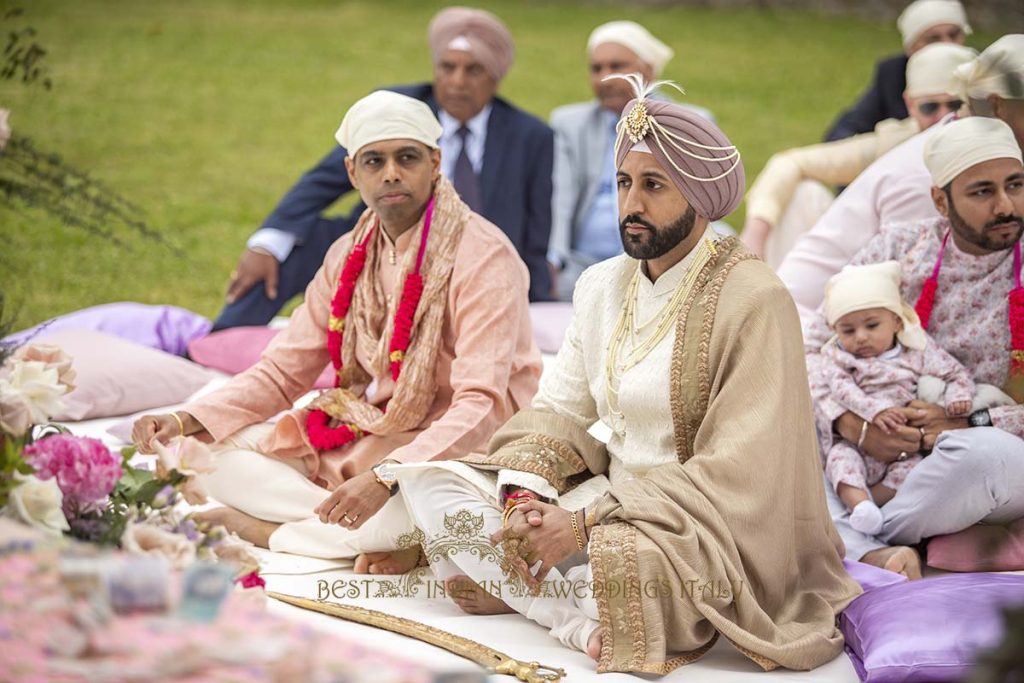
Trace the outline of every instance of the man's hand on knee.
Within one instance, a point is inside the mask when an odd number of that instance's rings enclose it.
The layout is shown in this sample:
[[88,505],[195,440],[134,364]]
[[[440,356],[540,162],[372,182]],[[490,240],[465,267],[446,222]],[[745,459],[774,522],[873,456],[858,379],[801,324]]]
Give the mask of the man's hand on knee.
[[342,483],[313,511],[324,524],[337,524],[351,530],[358,529],[384,506],[391,496],[389,490],[378,481],[372,472],[366,472]]
[[264,285],[266,296],[273,301],[277,298],[277,287],[279,275],[279,264],[276,257],[260,249],[246,249],[240,257],[235,270],[231,274],[226,297],[227,304],[232,304],[250,290],[253,286],[262,281]]

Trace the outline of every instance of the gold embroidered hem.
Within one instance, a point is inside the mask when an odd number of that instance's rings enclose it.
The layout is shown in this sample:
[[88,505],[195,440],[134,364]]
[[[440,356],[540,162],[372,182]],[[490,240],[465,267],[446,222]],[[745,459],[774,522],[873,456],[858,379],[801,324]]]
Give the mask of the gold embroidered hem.
[[[677,320],[667,368],[672,434],[665,442],[675,455],[612,481],[610,489],[586,507],[591,538],[589,552],[603,639],[598,671],[665,673],[701,657],[719,633],[762,668],[813,669],[838,655],[843,647],[835,616],[861,591],[842,566],[842,546],[829,517],[825,503],[798,317],[788,291],[770,270],[731,238],[717,242],[717,253],[698,275]],[[624,258],[595,265],[596,275],[580,279],[570,342],[576,346],[558,356],[574,365],[553,368],[562,384],[542,389],[534,408],[521,413],[492,439],[490,454],[474,460],[488,467],[527,467],[538,461],[516,451],[540,448],[540,435],[562,446],[542,460],[547,482],[570,484],[578,476],[609,473],[609,466],[631,456],[595,446],[580,421],[605,408],[599,401],[604,348],[599,348],[617,317],[612,315],[635,264]],[[666,423],[629,427],[650,443],[664,438]],[[630,415],[643,414],[644,392],[630,392]]]

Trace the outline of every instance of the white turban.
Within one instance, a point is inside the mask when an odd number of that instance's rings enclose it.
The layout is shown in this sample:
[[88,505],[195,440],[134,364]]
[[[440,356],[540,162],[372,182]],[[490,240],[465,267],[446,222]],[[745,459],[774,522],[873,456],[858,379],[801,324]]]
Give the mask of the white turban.
[[967,35],[972,32],[962,5],[958,0],[914,0],[900,15],[897,20],[897,25],[902,37],[904,49],[908,49],[921,34],[932,27],[944,24],[953,24],[959,26]]
[[959,97],[960,91],[957,78],[953,74],[960,65],[973,61],[977,56],[977,52],[971,48],[951,43],[934,43],[926,46],[911,56],[906,67],[906,96],[913,98],[943,94]]
[[655,77],[659,75],[674,55],[674,51],[655,37],[644,27],[634,21],[613,21],[601,25],[594,29],[588,40],[587,47],[588,54],[592,53],[597,46],[607,43],[614,43],[625,47],[635,53],[639,59],[652,67]]
[[384,140],[403,139],[418,141],[431,148],[437,149],[442,127],[429,107],[422,101],[397,93],[382,90],[371,93],[353,104],[345,115],[335,136],[339,144],[346,149],[350,157],[354,157],[364,145]]
[[849,313],[877,308],[889,310],[901,318],[904,327],[896,334],[900,343],[907,348],[921,350],[926,346],[926,336],[914,309],[902,300],[900,291],[901,269],[898,261],[887,261],[868,265],[846,266],[828,281],[825,288],[824,309],[828,325],[833,328],[838,320]]
[[929,138],[924,148],[924,161],[932,177],[934,186],[942,188],[970,167],[993,159],[1012,158],[1020,162],[1022,158],[1021,150],[1011,128],[1001,120],[982,116],[972,116],[944,124],[937,133]]
[[958,67],[955,73],[960,85],[959,91],[962,96],[982,100],[993,94],[1008,99],[1024,99],[1024,34],[1011,34],[1002,37],[993,43],[972,62]]

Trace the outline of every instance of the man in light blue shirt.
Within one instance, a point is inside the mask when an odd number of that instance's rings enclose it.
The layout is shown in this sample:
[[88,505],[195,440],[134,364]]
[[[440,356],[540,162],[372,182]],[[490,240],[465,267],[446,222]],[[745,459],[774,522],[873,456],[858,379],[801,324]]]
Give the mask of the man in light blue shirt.
[[[556,108],[551,114],[550,123],[555,132],[555,152],[553,184],[551,240],[547,257],[554,271],[556,296],[559,300],[570,301],[575,281],[587,266],[621,253],[622,247],[618,219],[614,158],[615,125],[623,108],[633,96],[627,81],[616,79],[604,81],[605,76],[617,73],[640,73],[648,82],[657,77],[674,54],[673,50],[653,36],[642,25],[629,21],[616,21],[601,25],[592,32],[587,44],[590,81],[597,99]],[[712,113],[702,108],[684,104],[712,121]]]

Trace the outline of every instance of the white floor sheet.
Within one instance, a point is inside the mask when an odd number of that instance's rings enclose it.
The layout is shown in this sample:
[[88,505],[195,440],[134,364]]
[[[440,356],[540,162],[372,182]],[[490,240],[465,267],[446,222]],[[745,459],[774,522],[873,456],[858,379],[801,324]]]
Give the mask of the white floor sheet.
[[[355,599],[342,598],[337,601],[373,609],[408,618],[469,638],[523,661],[538,661],[546,665],[564,668],[569,682],[596,680],[607,682],[660,680],[665,682],[698,681],[705,683],[788,681],[851,683],[859,680],[845,653],[810,673],[781,670],[766,673],[721,639],[705,657],[662,678],[621,674],[595,675],[595,663],[584,654],[566,649],[543,628],[517,615],[474,616],[463,613],[446,598],[370,598],[362,596]],[[438,670],[453,671],[473,669],[468,662],[439,648],[399,635],[310,612],[271,600],[268,606],[272,611],[325,631],[415,660]],[[340,579],[348,582],[358,578],[351,570],[351,562],[335,562],[262,551],[262,573],[267,583],[267,590],[313,598],[318,597],[319,580],[330,582]],[[113,449],[127,444],[105,432],[108,428],[129,418],[121,417],[66,424],[75,435],[98,437]],[[198,393],[206,393],[227,380],[219,378]],[[145,413],[168,412],[178,406],[168,406]],[[495,682],[513,680],[504,676],[491,676]]]

